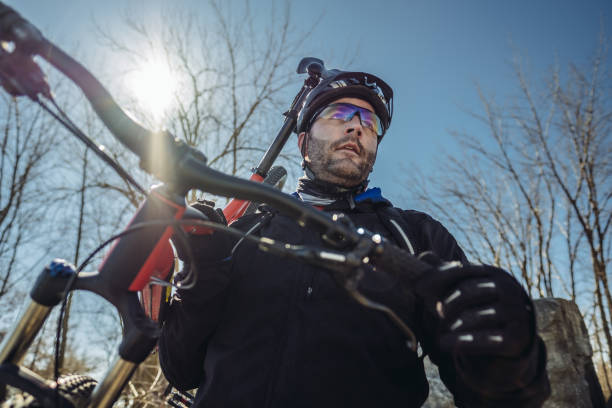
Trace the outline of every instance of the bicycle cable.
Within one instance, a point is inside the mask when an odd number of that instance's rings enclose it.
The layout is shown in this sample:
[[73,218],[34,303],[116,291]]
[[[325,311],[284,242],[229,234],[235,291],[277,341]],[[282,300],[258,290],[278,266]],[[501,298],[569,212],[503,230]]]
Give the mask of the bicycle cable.
[[[108,245],[118,239],[131,233],[147,228],[166,226],[174,226],[177,233],[172,236],[179,239],[187,252],[187,258],[192,261],[187,276],[180,282],[176,284],[163,281],[165,286],[169,285],[175,288],[185,290],[192,288],[197,281],[193,272],[202,265],[198,265],[189,244],[187,234],[181,227],[184,225],[195,225],[209,228],[214,230],[223,231],[240,239],[245,239],[247,234],[233,228],[229,227],[211,221],[197,220],[173,220],[168,220],[152,221],[136,224],[117,234],[113,235],[93,250],[78,267],[75,274],[72,275],[66,284],[62,297],[62,301],[58,318],[56,332],[54,356],[54,365],[53,369],[54,377],[56,384],[60,376],[59,369],[59,364],[60,356],[62,327],[69,294],[73,287],[75,282],[79,275],[97,254]],[[248,238],[256,240],[253,236]],[[155,277],[151,282],[156,282]],[[228,260],[230,257],[223,260]]]
[[59,113],[59,114],[50,109],[44,102],[37,98],[36,102],[55,119],[80,140],[91,150],[108,165],[112,167],[119,176],[129,185],[131,185],[135,188],[142,194],[146,194],[146,190],[118,163],[105,152],[102,147],[98,145],[82,131],[78,127],[61,108],[56,102],[54,98],[48,98]]

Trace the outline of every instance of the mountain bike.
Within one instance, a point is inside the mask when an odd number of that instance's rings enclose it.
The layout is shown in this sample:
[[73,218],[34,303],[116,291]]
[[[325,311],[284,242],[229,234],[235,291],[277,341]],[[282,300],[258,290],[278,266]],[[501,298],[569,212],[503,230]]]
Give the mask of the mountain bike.
[[[106,241],[77,268],[62,260],[55,260],[43,269],[32,288],[26,308],[0,346],[0,385],[13,387],[28,394],[42,407],[111,407],[117,400],[136,368],[152,351],[160,334],[160,325],[155,320],[164,296],[146,289],[152,281],[167,289],[173,254],[168,239],[179,239],[190,255],[185,229],[227,234],[256,242],[259,248],[280,257],[289,257],[325,268],[348,294],[364,306],[384,313],[406,336],[409,347],[416,351],[417,343],[414,333],[389,307],[366,298],[357,288],[366,265],[373,264],[407,282],[415,280],[431,267],[375,234],[354,226],[347,218],[337,214],[332,216],[306,205],[265,182],[273,163],[295,126],[298,111],[306,95],[328,72],[320,59],[304,58],[298,65],[297,72],[308,76],[285,116],[283,127],[248,181],[219,172],[207,166],[206,155],[164,131],[152,133],[127,116],[97,79],[80,64],[45,38],[39,30],[6,5],[0,3],[0,84],[13,97],[27,97],[39,104],[91,148],[123,178],[147,195],[125,230]],[[19,365],[53,307],[65,304],[68,293],[76,290],[89,291],[102,297],[114,306],[122,320],[123,334],[114,363],[99,383],[82,376],[62,379],[47,380]],[[55,104],[44,74],[32,57],[43,58],[80,88],[99,117],[115,138],[140,159],[141,168],[164,183],[147,192],[120,166],[98,149]],[[211,221],[187,205],[186,194],[194,189],[234,199],[223,212],[230,223],[246,211],[249,202],[266,203],[295,220],[303,227],[320,232],[326,247],[290,245],[263,237],[256,237]],[[84,268],[98,251],[112,242],[112,247],[96,272],[83,272]],[[59,114],[52,110],[43,100],[52,102]],[[196,275],[181,282],[197,279]]]

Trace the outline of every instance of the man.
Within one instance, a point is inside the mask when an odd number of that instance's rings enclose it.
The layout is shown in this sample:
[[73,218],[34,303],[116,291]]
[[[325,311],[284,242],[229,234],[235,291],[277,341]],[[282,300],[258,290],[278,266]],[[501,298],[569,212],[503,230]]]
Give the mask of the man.
[[[364,308],[347,295],[324,270],[260,251],[252,244],[217,235],[192,238],[192,246],[199,268],[195,287],[177,292],[170,309],[159,344],[161,365],[169,381],[180,390],[198,388],[194,407],[420,407],[428,396],[421,353],[414,353],[406,344],[405,335],[383,313]],[[415,332],[422,349],[439,368],[440,374],[459,407],[539,407],[549,393],[543,342],[536,336],[534,313],[528,295],[510,275],[495,267],[469,264],[462,250],[444,227],[424,213],[394,209],[377,189],[367,189],[367,178],[376,160],[377,148],[392,120],[392,90],[380,79],[370,74],[337,71],[333,77],[321,81],[310,93],[298,117],[297,132],[305,173],[298,183],[296,198],[327,212],[346,214],[354,224],[382,235],[433,265],[430,272],[410,286],[374,268],[367,269],[359,289],[367,296],[390,307]],[[264,205],[259,213],[242,218],[232,225],[255,234],[294,244],[325,245],[320,236]],[[210,218],[223,221],[209,206],[198,206]]]

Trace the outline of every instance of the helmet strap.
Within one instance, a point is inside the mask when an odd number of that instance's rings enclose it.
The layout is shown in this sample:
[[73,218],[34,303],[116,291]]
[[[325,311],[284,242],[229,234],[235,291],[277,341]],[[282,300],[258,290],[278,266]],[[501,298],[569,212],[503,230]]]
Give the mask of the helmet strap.
[[308,149],[308,145],[310,137],[310,130],[306,130],[308,131],[305,131],[304,139],[303,139],[301,147],[300,152],[303,158],[302,163],[302,168],[304,169],[308,166],[305,159],[307,154]]

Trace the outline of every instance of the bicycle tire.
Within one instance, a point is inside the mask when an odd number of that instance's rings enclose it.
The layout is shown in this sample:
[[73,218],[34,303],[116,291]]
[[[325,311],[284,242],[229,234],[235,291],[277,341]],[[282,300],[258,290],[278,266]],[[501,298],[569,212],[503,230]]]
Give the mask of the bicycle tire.
[[[96,380],[90,377],[82,375],[69,375],[58,378],[58,387],[61,394],[69,399],[76,408],[84,406],[97,384]],[[39,408],[43,406],[32,395],[25,393],[21,393],[13,396],[1,404],[0,408]]]

